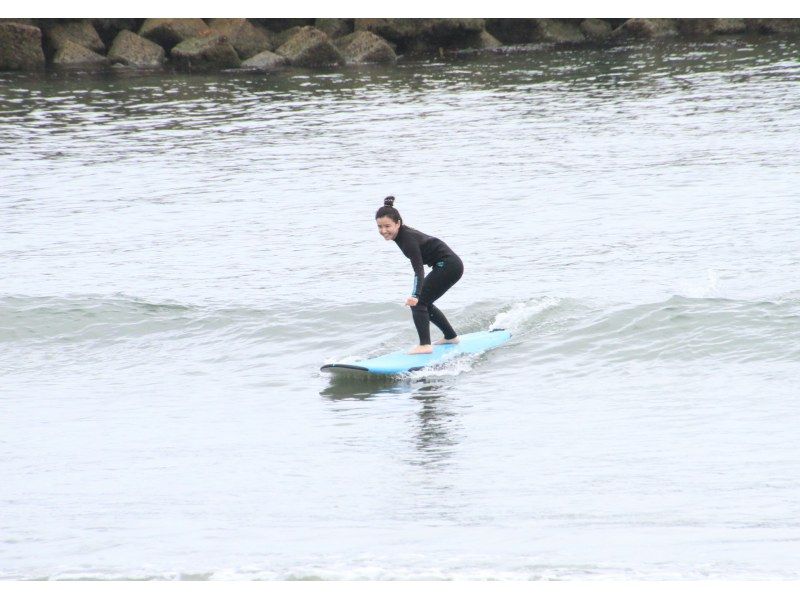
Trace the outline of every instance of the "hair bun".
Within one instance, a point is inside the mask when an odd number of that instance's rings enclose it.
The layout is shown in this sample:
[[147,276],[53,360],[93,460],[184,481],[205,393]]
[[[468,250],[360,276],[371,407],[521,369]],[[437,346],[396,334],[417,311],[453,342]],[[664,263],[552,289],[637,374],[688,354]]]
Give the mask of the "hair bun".
[[393,206],[395,200],[394,196],[389,196],[384,199],[384,206],[390,207],[394,207]]

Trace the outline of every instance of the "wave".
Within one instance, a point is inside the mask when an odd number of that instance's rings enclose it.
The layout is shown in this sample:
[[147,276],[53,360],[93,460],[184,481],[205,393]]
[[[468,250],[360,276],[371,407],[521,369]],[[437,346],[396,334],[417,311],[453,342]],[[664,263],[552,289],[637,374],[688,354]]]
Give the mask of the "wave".
[[[459,330],[470,331],[503,327],[513,332],[510,347],[516,360],[535,363],[572,359],[610,362],[702,359],[709,357],[736,361],[800,359],[800,297],[756,301],[676,296],[661,302],[628,306],[599,306],[571,298],[540,297],[509,304],[479,302],[446,312]],[[172,339],[192,339],[203,344],[270,343],[291,350],[324,350],[339,358],[351,348],[366,357],[394,349],[415,338],[406,307],[394,304],[361,302],[344,305],[288,304],[279,307],[209,306],[163,302],[157,303],[119,295],[108,296],[38,297],[0,297],[0,343],[16,343],[25,345],[54,344],[117,343],[133,339],[150,339],[157,343]],[[451,375],[472,369],[472,360],[454,362],[443,375]]]
[[90,341],[116,341],[158,334],[199,335],[220,332],[238,336],[250,336],[280,341],[288,341],[300,335],[318,334],[321,328],[335,329],[350,326],[364,320],[365,312],[368,317],[379,318],[388,316],[392,309],[381,305],[358,303],[343,308],[302,305],[289,305],[278,308],[256,308],[245,306],[208,306],[161,302],[157,303],[121,295],[109,296],[35,297],[0,297],[0,342],[42,342],[75,343]]
[[578,359],[611,362],[672,360],[685,361],[712,358],[730,361],[797,361],[800,357],[800,301],[793,299],[777,301],[756,301],[710,298],[691,298],[675,296],[663,302],[615,308],[589,310],[548,330],[542,325],[535,341],[525,351],[532,362],[548,362],[567,359]]
[[0,297],[0,342],[19,341],[59,341],[63,342],[114,337],[118,336],[120,331],[125,330],[130,334],[136,334],[137,327],[140,333],[166,329],[185,324],[191,317],[192,307],[173,304],[157,304],[133,299],[85,296],[61,298],[51,297]]

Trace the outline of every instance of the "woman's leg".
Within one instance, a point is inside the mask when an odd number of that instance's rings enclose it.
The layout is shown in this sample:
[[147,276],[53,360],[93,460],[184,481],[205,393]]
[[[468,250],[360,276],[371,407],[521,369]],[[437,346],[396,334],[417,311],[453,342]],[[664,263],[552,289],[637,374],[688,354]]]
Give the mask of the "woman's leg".
[[431,344],[430,333],[430,317],[427,305],[418,301],[417,305],[412,307],[412,316],[419,338],[419,344],[423,346]]
[[445,316],[435,305],[432,304],[428,306],[429,317],[430,321],[441,330],[444,335],[445,339],[450,340],[456,338],[457,334]]
[[429,325],[431,321],[442,330],[447,339],[455,338],[456,334],[444,315],[433,303],[437,300],[459,280],[463,273],[463,264],[457,256],[446,260],[444,267],[434,267],[424,280],[418,303],[412,309],[412,315],[420,340],[420,345],[431,345]]

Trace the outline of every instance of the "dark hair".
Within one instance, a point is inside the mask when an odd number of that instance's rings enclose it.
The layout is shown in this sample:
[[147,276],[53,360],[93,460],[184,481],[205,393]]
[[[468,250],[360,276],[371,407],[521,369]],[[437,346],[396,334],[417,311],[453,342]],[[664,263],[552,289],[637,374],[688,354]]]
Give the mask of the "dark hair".
[[382,217],[389,217],[395,222],[403,222],[399,212],[393,205],[395,200],[394,196],[389,196],[384,199],[384,206],[378,209],[375,216],[376,220]]

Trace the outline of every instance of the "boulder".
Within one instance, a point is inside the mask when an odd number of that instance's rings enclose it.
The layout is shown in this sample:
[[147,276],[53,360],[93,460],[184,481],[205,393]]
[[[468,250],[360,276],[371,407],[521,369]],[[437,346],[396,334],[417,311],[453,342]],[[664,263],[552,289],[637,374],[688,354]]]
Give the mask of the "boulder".
[[105,66],[109,63],[107,58],[83,46],[69,40],[65,40],[56,52],[53,60],[53,64],[58,67],[64,68],[83,67],[100,67]]
[[426,31],[432,38],[440,38],[456,36],[465,33],[474,33],[479,32],[485,29],[485,19],[470,19],[466,18],[456,19],[443,19],[428,19],[429,23],[426,26]]
[[84,47],[95,52],[100,53],[105,51],[106,47],[91,22],[84,20],[57,24],[46,30],[46,38],[52,49],[56,51],[62,48],[65,42],[69,41]]
[[267,72],[277,70],[287,65],[288,61],[285,57],[270,51],[264,51],[242,62],[241,67],[245,69]]
[[486,19],[485,27],[488,32],[499,40],[504,44],[509,45],[533,43],[538,40],[538,19],[512,18],[503,18],[501,19]]
[[401,18],[397,19],[379,18],[357,18],[354,22],[354,31],[368,31],[380,36],[395,43],[401,43],[413,38],[422,36],[425,31],[427,23],[430,19],[421,19]]
[[145,19],[114,19],[99,18],[90,20],[101,39],[107,47],[110,47],[118,34],[124,30],[128,30],[134,32],[139,30]]
[[249,19],[252,23],[263,26],[271,32],[276,33],[281,32],[294,27],[313,26],[315,22],[315,19],[287,18],[285,19]]
[[478,36],[478,43],[476,47],[480,49],[496,49],[501,47],[504,45],[498,40],[493,36],[486,30],[482,30]]
[[328,35],[333,40],[350,34],[354,32],[354,23],[355,19],[327,19],[322,18],[318,19],[315,19],[314,26]]
[[170,54],[177,67],[182,70],[194,72],[201,72],[239,67],[241,62],[236,51],[226,38],[218,33],[210,33],[205,35],[185,40],[173,47]]
[[584,19],[580,24],[580,29],[588,41],[601,41],[609,38],[612,32],[612,26],[608,21],[600,19],[593,19]]
[[708,36],[720,34],[728,34],[743,33],[747,30],[744,19],[688,18],[677,19],[677,27],[680,34],[687,36]]
[[568,21],[553,19],[536,19],[537,35],[537,41],[556,43],[579,43],[585,41],[585,36],[580,27],[578,22]]
[[325,33],[311,26],[307,26],[302,28],[285,43],[277,49],[277,53],[287,58],[290,65],[304,67],[318,67],[344,63],[344,59]]
[[146,19],[139,30],[139,35],[148,39],[162,46],[167,50],[171,49],[176,45],[185,40],[199,36],[208,31],[208,27],[204,21],[200,19],[182,18],[184,19]]
[[676,19],[648,19],[634,18],[627,20],[612,32],[612,37],[619,39],[625,39],[629,38],[638,39],[653,39],[678,35]]
[[20,18],[16,19],[12,18],[0,18],[0,23],[13,23],[33,26],[37,26],[33,19],[27,18]]
[[720,18],[718,19],[711,19],[714,21],[713,28],[713,33],[718,34],[725,34],[723,35],[746,33],[746,24],[744,19],[728,18]]
[[755,33],[766,34],[792,35],[796,35],[800,34],[800,19],[744,19],[747,30]]
[[165,59],[165,51],[161,46],[130,31],[123,30],[115,38],[108,54],[109,61],[113,63],[133,67],[157,67],[162,65]]
[[414,19],[406,18],[404,19],[355,19],[354,27],[356,31],[364,30],[374,33],[395,44],[400,52],[414,53],[441,48],[465,47],[471,45],[484,29],[485,19]]
[[304,26],[294,26],[273,35],[274,47],[277,48],[281,46],[289,40],[290,38],[303,29]]
[[272,34],[262,27],[253,25],[247,19],[239,18],[219,18],[209,20],[209,27],[227,38],[238,54],[241,59],[245,60],[265,51],[272,51],[275,47],[272,40]]
[[693,37],[696,36],[708,36],[713,34],[713,23],[716,19],[704,18],[681,18],[677,20],[677,29],[681,35]]
[[548,43],[580,43],[586,41],[588,35],[581,27],[581,19],[486,19],[486,30],[504,44],[509,45],[537,43],[543,42]]
[[397,57],[394,51],[384,39],[370,32],[361,30],[336,40],[335,44],[348,64],[383,63],[396,63]]
[[470,54],[472,50],[486,50],[502,48],[503,44],[488,32],[485,30],[471,34],[463,39],[458,48],[451,47],[447,48],[440,46],[432,48],[429,46],[429,50],[433,49],[438,52],[440,56],[444,55],[445,50],[449,53],[459,54],[463,53]]
[[42,69],[46,63],[42,45],[42,33],[38,27],[14,22],[1,22],[0,27],[0,71],[7,70],[35,70]]

